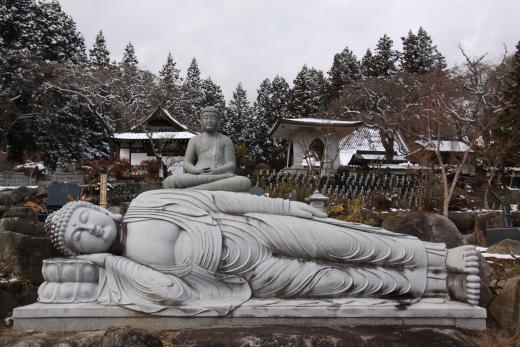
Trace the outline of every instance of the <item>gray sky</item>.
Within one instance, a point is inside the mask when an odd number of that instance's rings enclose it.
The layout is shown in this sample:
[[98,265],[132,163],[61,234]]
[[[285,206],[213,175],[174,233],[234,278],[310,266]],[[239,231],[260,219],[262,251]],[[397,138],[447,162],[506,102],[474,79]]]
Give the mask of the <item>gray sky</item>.
[[470,56],[488,54],[490,60],[498,60],[504,52],[504,43],[511,54],[520,38],[520,1],[516,0],[393,0],[277,0],[87,0],[60,0],[63,10],[72,16],[85,38],[87,48],[90,49],[99,30],[103,30],[112,59],[120,60],[125,46],[130,41],[134,44],[141,67],[157,74],[171,51],[183,77],[192,58],[197,57],[202,77],[210,76],[222,89],[228,102],[238,82],[242,82],[252,102],[256,96],[256,91],[261,81],[279,74],[291,83],[304,63],[327,72],[332,64],[333,56],[347,46],[361,59],[367,48],[374,48],[378,39],[386,32],[393,40],[396,48],[401,49],[401,36],[405,36],[410,29],[416,32],[421,24],[447,59],[449,66],[462,62],[462,57],[457,47],[459,42]]

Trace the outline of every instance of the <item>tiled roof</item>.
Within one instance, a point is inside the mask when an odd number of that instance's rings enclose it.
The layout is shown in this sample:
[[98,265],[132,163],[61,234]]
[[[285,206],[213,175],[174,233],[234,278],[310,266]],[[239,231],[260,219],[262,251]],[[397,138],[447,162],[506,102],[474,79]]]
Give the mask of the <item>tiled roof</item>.
[[[191,132],[183,131],[181,132],[152,132],[152,139],[189,139],[196,135]],[[144,132],[125,132],[121,133],[114,133],[113,138],[117,140],[145,140],[149,139],[148,134]]]
[[[357,129],[342,139],[340,144],[341,152],[358,152],[362,151],[369,152],[378,152],[385,153],[385,149],[381,141],[381,137],[377,128],[364,126]],[[400,135],[397,135],[394,144],[394,151],[399,155],[405,155],[408,151],[407,147]]]

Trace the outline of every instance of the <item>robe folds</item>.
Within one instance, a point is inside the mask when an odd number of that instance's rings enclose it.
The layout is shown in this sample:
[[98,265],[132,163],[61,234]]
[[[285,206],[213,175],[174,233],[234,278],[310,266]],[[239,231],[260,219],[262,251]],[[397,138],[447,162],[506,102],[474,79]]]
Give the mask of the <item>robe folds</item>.
[[[149,220],[161,220],[177,225],[189,234],[191,256],[187,263],[164,266],[137,263],[125,257],[110,255],[105,259],[105,268],[100,270],[98,303],[122,306],[133,310],[160,315],[191,316],[223,316],[253,297],[273,298],[336,297],[340,296],[377,297],[389,296],[416,297],[426,296],[426,280],[444,271],[446,245],[423,242],[414,237],[356,223],[349,223],[327,218],[300,218],[292,215],[290,201],[282,199],[272,199],[239,193],[168,189],[144,192],[132,201],[122,223],[143,222]],[[332,285],[324,286],[330,277],[334,279]]]

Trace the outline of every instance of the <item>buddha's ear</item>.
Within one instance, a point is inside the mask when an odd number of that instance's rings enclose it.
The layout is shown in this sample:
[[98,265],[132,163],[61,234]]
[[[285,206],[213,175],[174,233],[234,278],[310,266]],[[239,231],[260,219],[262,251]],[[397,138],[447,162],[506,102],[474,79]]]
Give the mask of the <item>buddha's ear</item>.
[[110,217],[116,222],[121,222],[123,218],[124,217],[120,214],[118,214],[110,213]]

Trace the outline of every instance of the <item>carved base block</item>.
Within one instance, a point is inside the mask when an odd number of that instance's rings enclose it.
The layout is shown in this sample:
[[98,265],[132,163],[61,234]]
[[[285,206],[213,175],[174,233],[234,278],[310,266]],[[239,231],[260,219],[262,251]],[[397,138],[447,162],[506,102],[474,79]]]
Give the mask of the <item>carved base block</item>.
[[388,300],[368,299],[342,299],[321,301],[315,300],[272,300],[252,299],[225,317],[171,317],[164,311],[159,315],[149,315],[120,307],[106,306],[91,303],[73,304],[45,304],[39,303],[17,308],[13,312],[15,329],[20,330],[51,331],[75,331],[98,330],[111,326],[121,326],[128,325],[153,330],[176,330],[198,328],[254,326],[394,326],[402,327],[409,326],[437,326],[452,327],[471,330],[484,330],[486,326],[486,309],[458,302],[442,302],[438,300],[426,299],[419,301],[400,302]]

